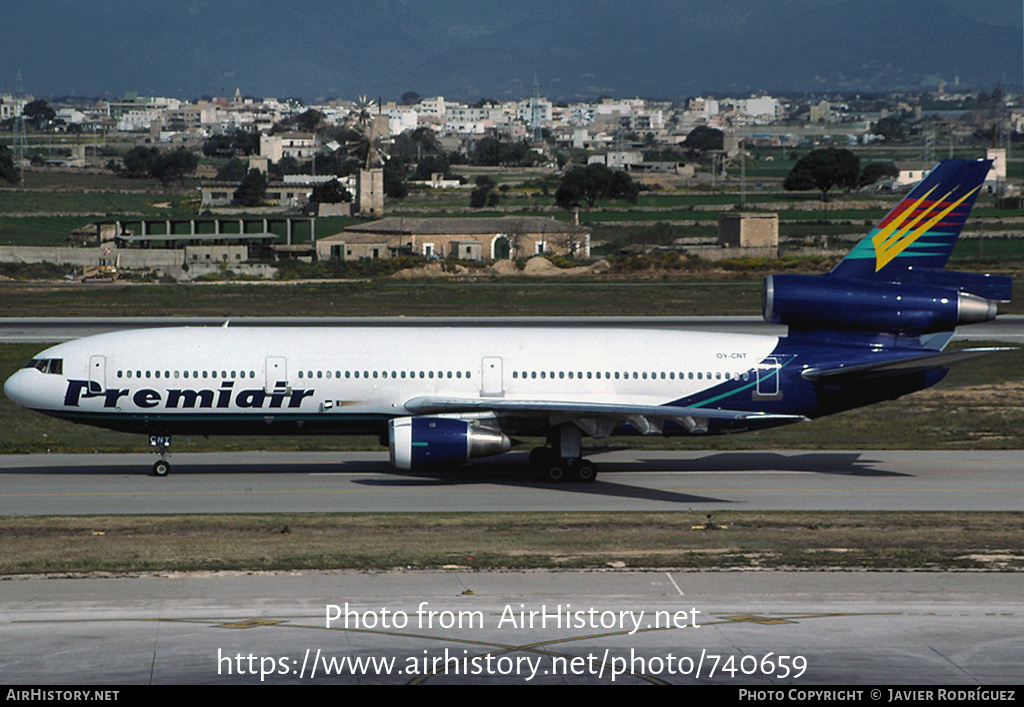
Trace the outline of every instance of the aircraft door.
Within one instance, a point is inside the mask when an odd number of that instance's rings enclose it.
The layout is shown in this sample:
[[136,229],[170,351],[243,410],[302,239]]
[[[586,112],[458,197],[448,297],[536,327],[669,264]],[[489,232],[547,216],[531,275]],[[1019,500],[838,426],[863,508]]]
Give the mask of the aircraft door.
[[90,393],[102,393],[106,387],[105,362],[105,356],[99,355],[90,356],[88,379],[90,380],[88,386]]
[[503,397],[505,393],[503,383],[503,363],[501,357],[484,357],[482,360],[481,391],[480,395],[483,397]]
[[286,357],[279,357],[271,356],[266,358],[265,365],[265,391],[268,395],[273,391],[275,387],[282,388],[286,388],[290,387],[288,380]]
[[773,357],[768,357],[759,363],[756,370],[757,374],[757,379],[755,399],[776,399],[780,398],[782,394],[779,381],[779,377],[780,365],[778,359]]

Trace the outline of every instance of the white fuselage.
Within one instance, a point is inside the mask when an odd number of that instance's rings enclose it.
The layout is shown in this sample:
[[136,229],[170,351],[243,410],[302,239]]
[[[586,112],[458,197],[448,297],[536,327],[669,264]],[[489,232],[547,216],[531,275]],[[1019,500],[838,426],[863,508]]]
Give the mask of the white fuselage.
[[216,417],[322,415],[333,418],[406,415],[405,402],[420,396],[642,404],[660,405],[692,395],[726,381],[750,376],[760,361],[771,354],[779,339],[771,337],[633,328],[590,329],[534,327],[222,328],[146,329],[105,334],[60,344],[39,354],[39,360],[60,360],[60,374],[27,367],[10,379],[4,390],[21,405],[44,412],[73,413],[72,418],[146,416],[170,420],[177,416],[214,421]]

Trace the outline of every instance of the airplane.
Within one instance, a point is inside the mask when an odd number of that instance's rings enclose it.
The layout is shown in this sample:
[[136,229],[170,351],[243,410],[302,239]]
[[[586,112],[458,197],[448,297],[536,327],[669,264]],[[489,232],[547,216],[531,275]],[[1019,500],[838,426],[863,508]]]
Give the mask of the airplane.
[[944,350],[958,325],[993,320],[1012,292],[1009,277],[948,271],[944,267],[991,166],[991,160],[942,161],[826,275],[772,274],[764,282],[762,312],[766,321],[789,326],[784,337],[632,327],[403,327],[331,328],[187,327],[116,332],[81,338],[45,349],[4,383],[5,395],[24,407],[65,420],[147,435],[159,454],[152,473],[167,476],[172,434],[374,434],[388,446],[393,467],[403,471],[454,465],[509,451],[516,436],[539,436],[548,442],[530,452],[530,464],[550,481],[593,482],[596,466],[582,455],[581,439],[628,435],[711,435],[751,431],[800,422],[898,397],[939,383],[951,365],[998,349]]

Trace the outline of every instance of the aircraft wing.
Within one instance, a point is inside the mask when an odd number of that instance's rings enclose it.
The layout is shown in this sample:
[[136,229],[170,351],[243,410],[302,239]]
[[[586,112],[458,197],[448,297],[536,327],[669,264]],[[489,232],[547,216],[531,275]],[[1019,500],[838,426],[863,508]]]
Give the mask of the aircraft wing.
[[497,398],[449,398],[429,396],[420,396],[405,402],[405,408],[414,415],[489,412],[527,416],[546,415],[552,425],[572,421],[592,437],[606,437],[619,425],[627,422],[643,434],[660,434],[663,420],[672,420],[692,433],[706,430],[708,420],[715,419],[760,421],[764,420],[797,421],[809,420],[805,416],[761,413],[757,412],[663,405],[641,405],[609,403],[523,400],[513,400]]
[[947,368],[953,364],[997,352],[1017,350],[1012,347],[987,347],[949,351],[904,357],[863,364],[826,366],[805,369],[801,374],[805,379],[813,381],[830,381],[847,383],[853,381]]

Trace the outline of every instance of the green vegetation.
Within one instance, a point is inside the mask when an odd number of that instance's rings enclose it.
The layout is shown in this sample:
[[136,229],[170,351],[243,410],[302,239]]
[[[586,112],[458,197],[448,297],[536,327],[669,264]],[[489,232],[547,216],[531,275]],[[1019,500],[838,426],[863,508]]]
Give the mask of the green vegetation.
[[2,518],[5,552],[0,555],[0,574],[232,570],[267,571],[412,568],[417,569],[604,569],[608,568],[775,569],[979,570],[1020,571],[1024,566],[1019,540],[1024,523],[1023,513],[716,512],[606,513],[568,512],[561,513],[283,514]]

